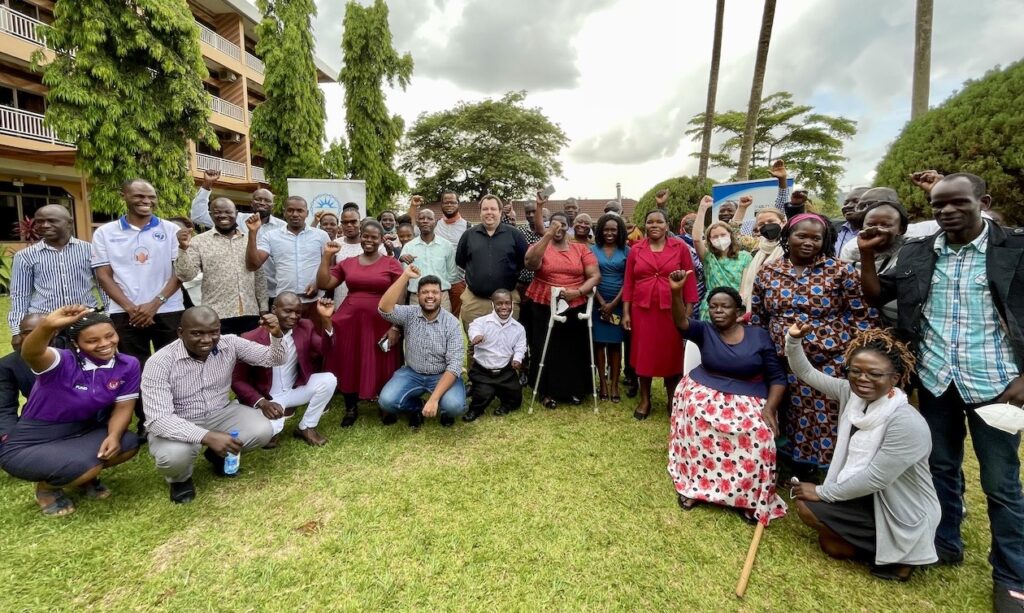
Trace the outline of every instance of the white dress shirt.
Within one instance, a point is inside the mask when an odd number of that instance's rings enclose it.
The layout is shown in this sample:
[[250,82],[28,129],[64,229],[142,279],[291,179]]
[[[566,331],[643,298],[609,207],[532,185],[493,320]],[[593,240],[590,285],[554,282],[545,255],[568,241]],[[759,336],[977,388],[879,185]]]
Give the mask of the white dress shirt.
[[293,330],[289,330],[283,335],[282,342],[285,356],[283,364],[273,367],[272,372],[272,386],[270,392],[270,397],[277,397],[294,388],[298,370],[298,358],[293,336]]
[[478,336],[483,336],[483,341],[473,347],[473,360],[484,368],[492,370],[498,370],[504,368],[514,361],[521,363],[525,355],[527,347],[525,328],[511,316],[503,322],[493,310],[490,314],[475,319],[469,326],[468,335],[470,342]]

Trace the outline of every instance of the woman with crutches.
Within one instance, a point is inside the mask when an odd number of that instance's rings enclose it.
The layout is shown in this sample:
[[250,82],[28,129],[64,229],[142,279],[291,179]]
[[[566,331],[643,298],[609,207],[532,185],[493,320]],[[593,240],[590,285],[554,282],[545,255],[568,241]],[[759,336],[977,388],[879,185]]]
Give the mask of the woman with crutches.
[[[578,316],[585,313],[589,296],[600,280],[598,264],[588,246],[567,241],[568,218],[563,213],[557,212],[551,215],[550,226],[540,241],[531,246],[525,256],[526,267],[536,273],[526,293],[538,307],[531,310],[533,321],[529,343],[535,369],[540,367],[540,356],[544,354],[544,377],[538,381],[536,372],[531,372],[535,393],[540,393],[544,407],[552,409],[562,400],[578,406],[593,391],[592,372],[587,362],[587,352],[583,350],[589,342],[587,321]],[[557,301],[565,301],[567,308],[559,313],[557,307]],[[565,322],[557,323],[552,319],[556,315]],[[552,288],[563,288],[556,294],[552,293]],[[556,309],[550,308],[553,298],[556,302]]]

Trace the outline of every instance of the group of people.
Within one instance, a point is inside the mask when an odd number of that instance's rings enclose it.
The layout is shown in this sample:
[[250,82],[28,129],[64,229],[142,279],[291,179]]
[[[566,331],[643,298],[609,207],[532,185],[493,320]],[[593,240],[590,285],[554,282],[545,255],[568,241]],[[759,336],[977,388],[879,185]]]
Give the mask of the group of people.
[[[993,401],[1024,405],[1024,300],[1024,231],[1008,231],[989,218],[985,182],[970,174],[915,173],[912,180],[929,194],[935,220],[912,224],[892,188],[853,189],[843,204],[844,219],[833,222],[813,212],[806,190],[788,187],[785,165],[778,161],[770,171],[780,181],[776,204],[748,216],[750,198],[719,205],[717,221],[706,223],[714,202],[707,196],[674,235],[662,191],[652,209],[634,226],[613,201],[597,222],[574,206],[548,213],[542,193],[525,207],[526,224],[517,225],[511,205],[490,194],[479,199],[480,224],[463,219],[457,193],[443,193],[439,218],[415,198],[408,219],[391,212],[363,219],[356,204],[312,218],[301,197],[285,198],[282,219],[273,215],[274,195],[264,188],[252,193],[252,213],[240,213],[231,199],[210,197],[218,175],[209,171],[192,205],[191,222],[211,229],[199,234],[156,216],[157,193],[141,178],[123,184],[126,215],[97,229],[90,245],[71,236],[71,215],[59,205],[40,208],[34,222],[42,240],[15,257],[10,322],[16,354],[0,360],[0,372],[29,398],[21,414],[3,398],[0,468],[36,484],[36,500],[45,515],[64,515],[75,510],[66,488],[99,498],[111,493],[97,478],[102,469],[129,460],[145,441],[174,503],[194,500],[193,464],[201,451],[216,475],[230,477],[224,457],[249,449],[276,447],[295,409],[307,406],[292,435],[311,446],[327,442],[316,428],[336,393],[344,398],[343,428],[357,423],[360,403],[374,402],[384,425],[405,414],[412,429],[435,415],[445,427],[481,418],[496,399],[498,417],[519,409],[528,384],[545,408],[581,404],[591,393],[614,403],[639,395],[633,416],[642,421],[652,415],[652,380],[663,379],[671,417],[667,466],[683,510],[710,503],[736,510],[746,521],[767,523],[788,511],[777,491],[780,456],[795,474],[792,492],[800,518],[818,532],[822,550],[835,557],[869,559],[878,577],[906,580],[915,566],[962,561],[963,447],[968,429],[974,441],[990,513],[996,605],[1020,606],[1024,584],[1024,503],[1019,480],[1018,437],[986,425],[972,410]],[[187,308],[181,285],[201,279],[201,304]],[[684,347],[699,347],[701,364],[684,373]]]

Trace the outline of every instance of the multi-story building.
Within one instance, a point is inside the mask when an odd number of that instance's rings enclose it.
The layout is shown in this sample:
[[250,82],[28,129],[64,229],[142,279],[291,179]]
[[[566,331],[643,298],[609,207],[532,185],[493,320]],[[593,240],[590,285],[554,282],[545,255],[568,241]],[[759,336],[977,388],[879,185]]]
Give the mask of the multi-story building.
[[[39,25],[53,22],[54,0],[0,0],[0,244],[20,242],[17,225],[45,204],[65,204],[75,217],[76,236],[88,240],[95,224],[106,220],[94,217],[89,205],[89,182],[74,168],[75,144],[61,141],[43,124],[47,88],[42,83],[41,75],[30,70],[31,55],[38,49],[50,54],[37,30]],[[221,144],[218,151],[203,145],[190,145],[192,173],[198,184],[205,169],[219,169],[222,173],[217,191],[245,204],[253,190],[265,182],[262,160],[253,154],[248,133],[253,109],[266,99],[263,88],[264,65],[255,54],[256,25],[261,17],[254,4],[246,0],[187,0],[199,27],[202,54],[210,74],[203,84],[210,96],[210,122]],[[333,82],[339,72],[316,58],[319,82]]]

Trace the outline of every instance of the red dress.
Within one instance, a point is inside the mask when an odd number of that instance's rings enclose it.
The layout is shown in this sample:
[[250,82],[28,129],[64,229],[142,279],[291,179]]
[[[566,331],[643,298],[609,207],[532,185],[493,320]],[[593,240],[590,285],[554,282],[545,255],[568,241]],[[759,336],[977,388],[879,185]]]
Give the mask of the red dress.
[[[631,331],[632,339],[629,359],[639,377],[672,377],[681,374],[683,363],[683,340],[674,323],[671,311],[671,290],[668,277],[675,270],[695,270],[687,245],[680,239],[669,236],[662,251],[656,252],[652,251],[646,238],[632,247],[628,255],[623,290],[623,302],[630,302]],[[695,304],[699,301],[695,275],[691,274],[683,287],[682,296],[685,303]]]
[[336,335],[331,354],[327,357],[327,368],[338,378],[338,391],[345,393],[358,393],[360,399],[368,400],[377,397],[384,386],[401,364],[401,347],[394,347],[388,352],[382,352],[376,342],[387,333],[391,325],[379,315],[378,304],[384,293],[402,273],[401,265],[392,257],[382,256],[371,265],[362,265],[358,256],[342,260],[330,270],[332,277],[347,284],[349,294],[332,318]]

